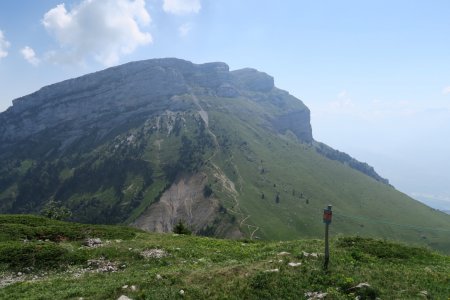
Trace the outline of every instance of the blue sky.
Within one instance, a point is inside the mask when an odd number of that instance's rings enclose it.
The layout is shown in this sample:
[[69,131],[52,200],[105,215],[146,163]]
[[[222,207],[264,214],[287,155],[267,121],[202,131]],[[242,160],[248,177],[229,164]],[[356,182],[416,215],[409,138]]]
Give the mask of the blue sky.
[[13,99],[35,91],[42,86],[130,61],[160,57],[179,57],[198,63],[213,61],[225,61],[233,69],[253,67],[275,76],[276,85],[303,100],[312,110],[313,133],[315,138],[374,166],[381,175],[387,177],[400,190],[442,209],[450,209],[450,44],[450,1],[385,1],[215,0],[60,0],[15,0],[0,2],[0,111],[6,110]]

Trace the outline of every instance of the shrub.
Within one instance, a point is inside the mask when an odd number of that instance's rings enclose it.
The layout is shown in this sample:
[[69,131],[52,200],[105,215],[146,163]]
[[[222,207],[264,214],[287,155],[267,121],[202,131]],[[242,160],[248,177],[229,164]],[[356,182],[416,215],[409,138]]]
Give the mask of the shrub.
[[59,220],[65,220],[69,218],[72,214],[70,210],[66,207],[61,204],[62,203],[58,201],[50,200],[44,207],[41,211],[41,215],[50,219]]
[[177,234],[180,234],[191,235],[192,232],[187,228],[181,220],[179,220],[179,221],[175,227],[174,226],[173,232]]
[[0,263],[7,264],[9,268],[15,269],[32,267],[35,268],[46,269],[55,268],[69,264],[85,263],[87,259],[81,252],[72,252],[54,243],[49,242],[37,243],[20,243],[10,242],[8,243],[0,244]]

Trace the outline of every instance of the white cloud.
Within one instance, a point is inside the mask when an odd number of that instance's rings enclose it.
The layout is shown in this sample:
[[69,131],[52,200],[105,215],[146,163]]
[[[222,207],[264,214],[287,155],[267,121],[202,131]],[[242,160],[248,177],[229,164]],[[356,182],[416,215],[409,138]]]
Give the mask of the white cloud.
[[355,108],[355,105],[352,100],[349,96],[349,93],[345,89],[343,90],[337,94],[337,100],[330,101],[328,104],[330,110],[336,112],[340,111],[341,112],[349,112]]
[[27,46],[22,49],[21,48],[21,53],[25,60],[26,60],[31,64],[34,66],[36,66],[40,63],[40,59],[36,57],[35,51],[31,48],[31,47]]
[[10,43],[8,42],[4,36],[3,32],[0,29],[0,59],[6,57],[8,55],[7,48],[11,47],[10,46]]
[[192,29],[193,27],[191,23],[184,23],[186,24],[182,24],[178,29],[179,35],[182,37],[186,37]]
[[349,110],[351,110],[355,108],[355,105],[351,99],[347,98],[343,98],[341,99],[337,99],[339,100],[329,102],[329,105],[332,110],[341,111],[345,111],[349,112]]
[[73,7],[68,11],[63,3],[58,5],[45,14],[42,22],[48,32],[55,37],[60,46],[59,50],[50,51],[47,55],[48,59],[58,62],[82,62],[87,58],[92,57],[101,63],[108,66],[117,63],[122,55],[131,53],[139,46],[148,44],[152,42],[152,36],[147,32],[143,31],[141,27],[151,24],[151,18],[145,7],[145,0],[84,0],[79,4]]
[[340,99],[347,98],[348,97],[348,93],[347,90],[343,90],[337,95],[338,99]]
[[163,6],[163,10],[167,13],[173,13],[171,14],[181,15],[193,13],[197,13],[201,10],[201,5],[200,0],[164,0]]
[[444,95],[449,95],[450,93],[450,86],[447,86],[443,88],[442,93]]

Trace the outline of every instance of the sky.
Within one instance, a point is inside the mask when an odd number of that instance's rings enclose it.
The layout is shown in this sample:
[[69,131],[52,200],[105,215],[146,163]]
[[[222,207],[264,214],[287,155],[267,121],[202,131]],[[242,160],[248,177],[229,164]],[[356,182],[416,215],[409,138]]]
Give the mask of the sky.
[[131,61],[165,57],[177,57],[197,63],[224,61],[233,69],[252,67],[274,76],[277,87],[284,89],[303,101],[311,110],[314,138],[373,166],[379,174],[388,179],[399,190],[438,209],[450,209],[450,1],[386,0],[354,1],[251,0],[15,0],[0,2],[0,112],[11,106],[12,100],[35,91],[46,85]]

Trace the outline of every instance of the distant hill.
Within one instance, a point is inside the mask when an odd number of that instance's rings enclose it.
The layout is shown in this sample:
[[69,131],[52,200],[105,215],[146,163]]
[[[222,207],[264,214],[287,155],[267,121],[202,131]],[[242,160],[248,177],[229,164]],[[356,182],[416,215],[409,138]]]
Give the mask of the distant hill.
[[196,233],[208,236],[281,240],[322,236],[321,209],[333,203],[336,219],[332,227],[333,234],[356,234],[402,240],[445,250],[450,249],[450,217],[426,206],[397,191],[370,166],[313,139],[309,109],[298,99],[274,86],[274,79],[265,73],[252,69],[230,71],[225,63],[196,64],[178,59],[156,59],[130,63],[45,87],[32,94],[13,101],[13,106],[0,115],[0,211],[4,213],[38,213],[50,199],[59,201],[73,212],[72,220],[85,223],[128,224],[151,231],[170,232],[180,220]]

